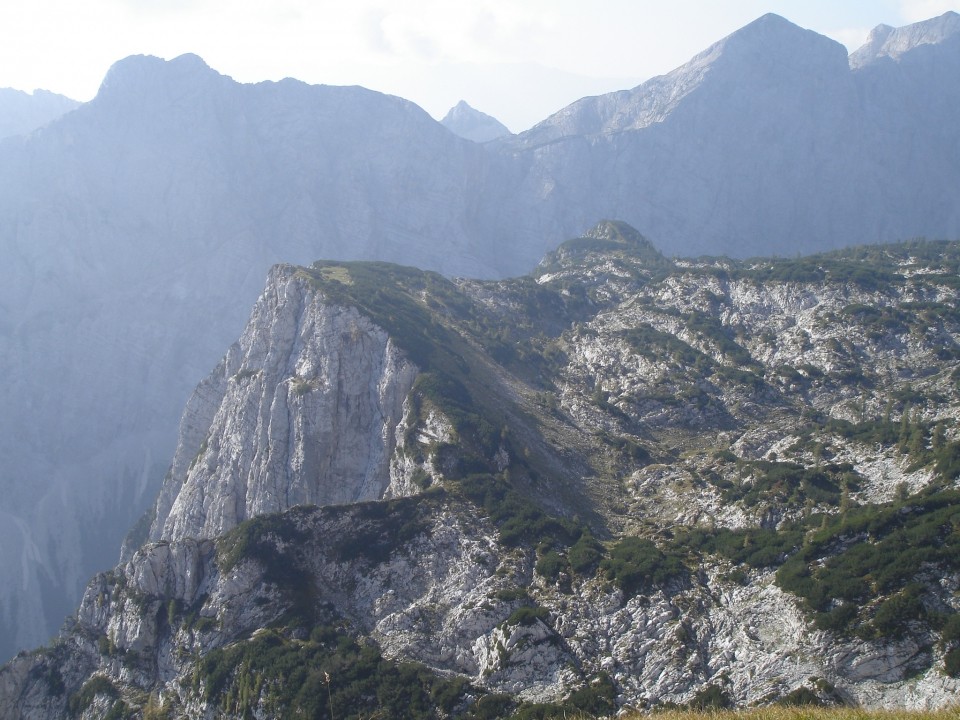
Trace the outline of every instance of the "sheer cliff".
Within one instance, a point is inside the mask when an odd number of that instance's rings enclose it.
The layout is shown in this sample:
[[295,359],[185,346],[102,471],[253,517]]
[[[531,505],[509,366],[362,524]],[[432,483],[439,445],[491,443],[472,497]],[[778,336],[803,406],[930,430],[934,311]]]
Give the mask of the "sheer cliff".
[[153,498],[176,442],[175,423],[192,389],[236,337],[271,265],[338,254],[426,264],[445,257],[444,271],[480,273],[488,268],[463,241],[462,224],[470,202],[466,165],[483,173],[479,145],[455,137],[413,104],[359,88],[311,87],[293,80],[243,86],[210,70],[198,57],[186,56],[169,62],[141,57],[121,61],[110,71],[96,99],[34,134],[0,143],[0,367],[6,380],[0,393],[0,438],[3,539],[0,551],[0,656],[43,642],[59,624],[93,569],[112,565],[124,532]]
[[355,309],[326,305],[321,294],[312,291],[309,277],[289,266],[276,267],[242,337],[210,377],[199,386],[189,402],[171,472],[163,486],[151,530],[152,540],[218,536],[250,517],[285,510],[300,504],[334,505],[381,499],[390,490],[403,495],[402,488],[389,486],[391,460],[399,442],[396,433],[418,371],[383,331]]

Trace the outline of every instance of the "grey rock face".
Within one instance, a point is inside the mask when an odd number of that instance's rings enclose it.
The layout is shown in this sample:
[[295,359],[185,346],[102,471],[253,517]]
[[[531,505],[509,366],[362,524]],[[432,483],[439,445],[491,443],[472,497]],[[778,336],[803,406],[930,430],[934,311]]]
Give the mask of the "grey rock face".
[[182,422],[180,439],[170,475],[164,482],[150,534],[154,540],[219,536],[245,519],[302,504],[330,505],[382,499],[389,488],[391,462],[400,440],[396,431],[404,415],[404,403],[419,371],[398,350],[386,333],[354,309],[327,304],[322,294],[311,290],[309,279],[290,266],[275,267],[240,340],[194,393]]
[[481,148],[450,134],[413,104],[357,88],[310,87],[292,80],[244,87],[210,70],[198,58],[188,56],[172,61],[133,57],[114,66],[96,99],[27,138],[13,138],[0,146],[0,365],[6,380],[0,393],[0,449],[5,541],[0,552],[0,656],[44,642],[62,620],[92,571],[114,563],[120,538],[150,503],[176,444],[176,423],[187,397],[239,333],[270,265],[280,261],[311,262],[321,256],[342,255],[413,262],[452,272],[488,272],[480,252],[465,247],[464,216],[471,193],[464,184],[464,165],[482,170]]
[[900,28],[895,28],[885,25],[879,25],[872,31],[865,45],[850,55],[850,65],[854,68],[860,68],[883,58],[898,60],[905,54],[923,45],[936,45],[949,41],[960,32],[960,14],[950,11],[939,17]]
[[[556,701],[602,671],[617,683],[620,704],[637,706],[664,701],[685,702],[710,684],[719,685],[738,704],[756,703],[809,684],[813,678],[833,684],[849,698],[873,706],[928,708],[944,706],[954,700],[958,682],[931,670],[905,681],[902,676],[919,650],[910,640],[889,644],[839,641],[826,633],[813,631],[792,597],[775,588],[769,575],[758,575],[745,587],[723,580],[724,568],[711,566],[689,584],[629,599],[603,582],[578,580],[568,592],[533,579],[532,564],[498,542],[494,528],[448,503],[434,504],[420,534],[391,548],[389,557],[371,561],[360,552],[345,560],[338,542],[352,533],[378,527],[355,508],[301,511],[287,520],[302,536],[296,547],[268,535],[279,557],[291,560],[313,589],[317,603],[330,603],[339,615],[377,640],[388,658],[420,662],[440,672],[457,673],[490,692],[509,692],[534,702]],[[214,711],[194,679],[199,658],[214,650],[252,638],[290,609],[290,599],[267,580],[268,567],[249,557],[226,571],[212,541],[182,540],[145,546],[125,565],[89,584],[73,629],[52,652],[22,657],[0,670],[0,717],[66,717],[65,698],[52,696],[44,679],[55,666],[70,693],[95,671],[109,678],[127,699],[160,693],[192,715],[205,716]],[[547,614],[523,625],[509,621],[519,602],[501,599],[522,586]],[[170,608],[191,608],[197,622]]]

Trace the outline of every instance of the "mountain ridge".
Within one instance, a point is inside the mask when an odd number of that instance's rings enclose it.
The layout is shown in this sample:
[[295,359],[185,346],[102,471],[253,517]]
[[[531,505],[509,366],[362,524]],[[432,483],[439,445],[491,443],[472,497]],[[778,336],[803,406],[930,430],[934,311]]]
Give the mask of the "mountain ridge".
[[[198,391],[182,418],[182,442],[155,517],[153,537],[113,571],[96,576],[61,641],[0,668],[0,717],[142,711],[148,702],[189,713],[286,712],[332,678],[339,702],[372,710],[410,701],[351,685],[357,671],[390,678],[407,662],[423,670],[405,686],[427,690],[417,713],[429,718],[443,702],[448,713],[468,717],[502,696],[498,716],[539,703],[604,716],[625,705],[695,704],[709,696],[733,706],[803,698],[880,707],[941,707],[955,699],[960,671],[957,536],[950,521],[959,506],[958,381],[948,359],[960,356],[956,241],[874,246],[800,259],[666,259],[629,225],[607,220],[527,276],[507,281],[449,281],[435,274],[382,263],[323,262],[274,268],[241,340]],[[301,449],[352,446],[352,434],[377,440],[359,466],[376,467],[377,491],[350,499],[353,491],[372,485],[363,470],[319,477]],[[391,386],[367,361],[383,356],[392,342],[404,382]],[[312,481],[340,492],[326,508],[297,505],[325,498],[298,494]],[[331,416],[330,407],[340,408],[341,430],[323,437],[308,427]],[[364,407],[371,390],[403,411],[391,417]],[[428,691],[443,679],[457,681],[446,701]],[[269,463],[239,461],[233,452],[251,448]],[[238,508],[263,495],[223,524],[218,507]]]
[[867,41],[862,47],[851,53],[850,60],[851,67],[858,68],[884,58],[897,60],[904,54],[920,46],[930,44],[934,45],[942,43],[960,33],[960,14],[949,10],[941,16],[900,28],[896,28],[886,25],[878,25],[871,33]]
[[[584,126],[582,134],[600,134],[642,129],[662,121],[690,94],[707,80],[707,75],[716,69],[731,66],[724,71],[737,75],[745,67],[756,67],[758,55],[780,69],[810,56],[823,56],[821,63],[831,69],[846,64],[846,52],[838,42],[797,26],[778,15],[770,13],[761,17],[710,46],[683,65],[666,74],[650,79],[636,88],[579,100],[521,135],[524,144],[546,142],[570,134],[560,130],[543,138],[544,132],[551,122]],[[595,113],[597,120],[581,117]],[[843,62],[837,61],[842,50]]]
[[47,124],[79,106],[80,103],[62,95],[39,89],[29,93],[9,88],[0,88],[0,139],[29,133]]

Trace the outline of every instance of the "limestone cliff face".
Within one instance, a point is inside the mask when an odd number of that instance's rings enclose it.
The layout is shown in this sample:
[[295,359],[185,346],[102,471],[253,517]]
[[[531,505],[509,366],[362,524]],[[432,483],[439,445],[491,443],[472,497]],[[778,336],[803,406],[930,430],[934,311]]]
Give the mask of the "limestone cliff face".
[[214,371],[196,390],[184,413],[176,455],[160,495],[150,533],[152,540],[218,536],[247,518],[287,509],[298,504],[330,505],[381,499],[390,490],[391,462],[398,443],[396,430],[404,415],[404,403],[419,372],[383,331],[353,308],[329,304],[293,266],[275,266],[243,334]]
[[0,391],[0,455],[0,518],[0,657],[46,641],[78,599],[90,574],[115,562],[122,535],[153,501],[177,442],[176,425],[188,397],[240,333],[271,265],[282,262],[306,263],[335,255],[413,263],[455,273],[488,274],[494,252],[468,240],[463,228],[473,202],[464,168],[483,169],[482,148],[450,133],[412,103],[359,88],[312,87],[294,80],[243,86],[213,71],[194,56],[170,60],[136,57],[115,64],[97,98],[28,136],[0,141],[0,372],[6,379]]

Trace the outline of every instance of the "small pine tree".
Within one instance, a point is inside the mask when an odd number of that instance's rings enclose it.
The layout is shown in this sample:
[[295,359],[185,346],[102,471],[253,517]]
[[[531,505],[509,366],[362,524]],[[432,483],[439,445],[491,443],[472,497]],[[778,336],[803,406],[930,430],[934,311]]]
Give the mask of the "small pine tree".
[[901,417],[901,421],[898,445],[898,450],[900,453],[904,453],[908,450],[912,427],[910,419],[910,407],[908,403],[905,407]]

